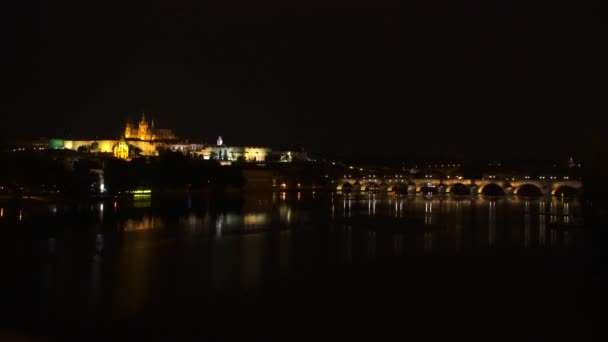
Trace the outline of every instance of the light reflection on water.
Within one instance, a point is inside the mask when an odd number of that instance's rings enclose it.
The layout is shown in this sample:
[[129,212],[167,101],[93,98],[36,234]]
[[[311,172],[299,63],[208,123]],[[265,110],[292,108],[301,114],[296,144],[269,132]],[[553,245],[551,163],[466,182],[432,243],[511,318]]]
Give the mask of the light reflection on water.
[[[87,260],[88,291],[82,301],[92,312],[103,306],[127,315],[140,310],[165,287],[182,291],[221,291],[227,288],[252,289],[262,286],[265,281],[297,272],[299,266],[326,255],[325,263],[366,263],[389,257],[406,257],[411,254],[477,249],[518,248],[571,248],[577,241],[578,231],[560,228],[556,224],[571,224],[581,218],[581,207],[578,201],[553,198],[531,199],[507,198],[434,198],[382,196],[327,196],[303,192],[295,194],[283,192],[266,196],[253,196],[232,202],[218,203],[213,200],[192,198],[156,202],[154,198],[138,203],[109,201],[80,209],[53,204],[42,209],[34,207],[3,207],[0,224],[3,228],[14,227],[31,231],[32,253],[37,253],[37,238],[44,237],[43,250],[50,257],[44,261],[42,287],[51,295],[70,276],[74,260]],[[85,232],[75,237],[70,231]],[[73,221],[74,213],[80,218]]]
[[124,223],[123,228],[125,232],[138,231],[157,229],[164,227],[162,219],[158,217],[145,215],[144,217],[136,219],[127,219]]

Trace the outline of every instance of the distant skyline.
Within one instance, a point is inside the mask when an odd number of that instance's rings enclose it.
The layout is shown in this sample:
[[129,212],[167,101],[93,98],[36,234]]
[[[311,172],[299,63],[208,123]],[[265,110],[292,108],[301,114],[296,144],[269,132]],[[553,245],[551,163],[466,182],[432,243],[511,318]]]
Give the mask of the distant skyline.
[[6,139],[38,137],[87,136],[113,137],[121,134],[127,119],[136,120],[143,111],[160,126],[173,129],[177,136],[212,141],[220,134],[228,144],[297,145],[312,151],[385,156],[427,155],[460,158],[557,158],[583,154],[591,141],[602,138],[606,131],[593,116],[605,113],[600,102],[600,43],[598,14],[590,7],[584,12],[561,0],[538,4],[469,1],[441,6],[421,5],[359,5],[298,8],[281,6],[209,8],[194,2],[107,2],[95,4],[37,3],[37,10],[14,8],[32,14],[24,21],[16,15],[7,22],[16,29],[3,60],[8,65],[26,64],[9,72],[8,79],[14,86],[8,103],[3,107],[3,135]]

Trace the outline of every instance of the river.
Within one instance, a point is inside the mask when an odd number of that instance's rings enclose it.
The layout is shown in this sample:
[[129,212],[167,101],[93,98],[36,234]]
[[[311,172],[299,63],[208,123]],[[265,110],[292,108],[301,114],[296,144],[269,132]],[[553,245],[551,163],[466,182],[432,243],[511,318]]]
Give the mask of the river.
[[196,336],[222,340],[246,333],[253,337],[297,339],[342,338],[367,336],[374,340],[392,334],[438,336],[466,336],[493,339],[564,337],[582,339],[590,333],[591,234],[582,221],[581,203],[576,199],[551,198],[531,199],[512,197],[503,198],[405,197],[384,194],[356,196],[310,192],[216,197],[198,196],[145,196],[131,200],[112,200],[77,203],[0,203],[0,229],[3,266],[2,295],[2,333],[13,336],[74,338],[157,337]]

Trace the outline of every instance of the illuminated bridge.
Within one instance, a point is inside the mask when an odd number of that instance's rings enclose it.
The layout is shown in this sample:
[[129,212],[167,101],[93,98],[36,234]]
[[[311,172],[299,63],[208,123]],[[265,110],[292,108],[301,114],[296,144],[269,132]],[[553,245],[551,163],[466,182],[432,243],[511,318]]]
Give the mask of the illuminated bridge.
[[337,180],[336,190],[340,191],[361,192],[371,191],[386,192],[394,191],[408,194],[425,193],[434,193],[445,194],[450,193],[460,195],[474,195],[478,194],[491,195],[552,195],[557,196],[578,194],[582,188],[583,182],[579,180],[572,180],[567,177],[560,179],[553,177],[540,179],[516,178],[499,180],[495,179],[445,179],[433,178],[409,179],[396,177],[398,178],[344,178]]

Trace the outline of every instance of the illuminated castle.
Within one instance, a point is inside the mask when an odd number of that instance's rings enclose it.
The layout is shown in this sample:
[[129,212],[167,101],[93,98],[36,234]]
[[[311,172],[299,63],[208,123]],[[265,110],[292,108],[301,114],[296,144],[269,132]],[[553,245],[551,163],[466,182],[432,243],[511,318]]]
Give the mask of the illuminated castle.
[[125,139],[136,139],[145,141],[162,140],[172,140],[177,139],[173,132],[169,129],[156,129],[154,126],[154,121],[152,120],[150,126],[145,118],[145,114],[142,114],[142,118],[137,127],[135,127],[128,123],[126,125],[124,136]]

